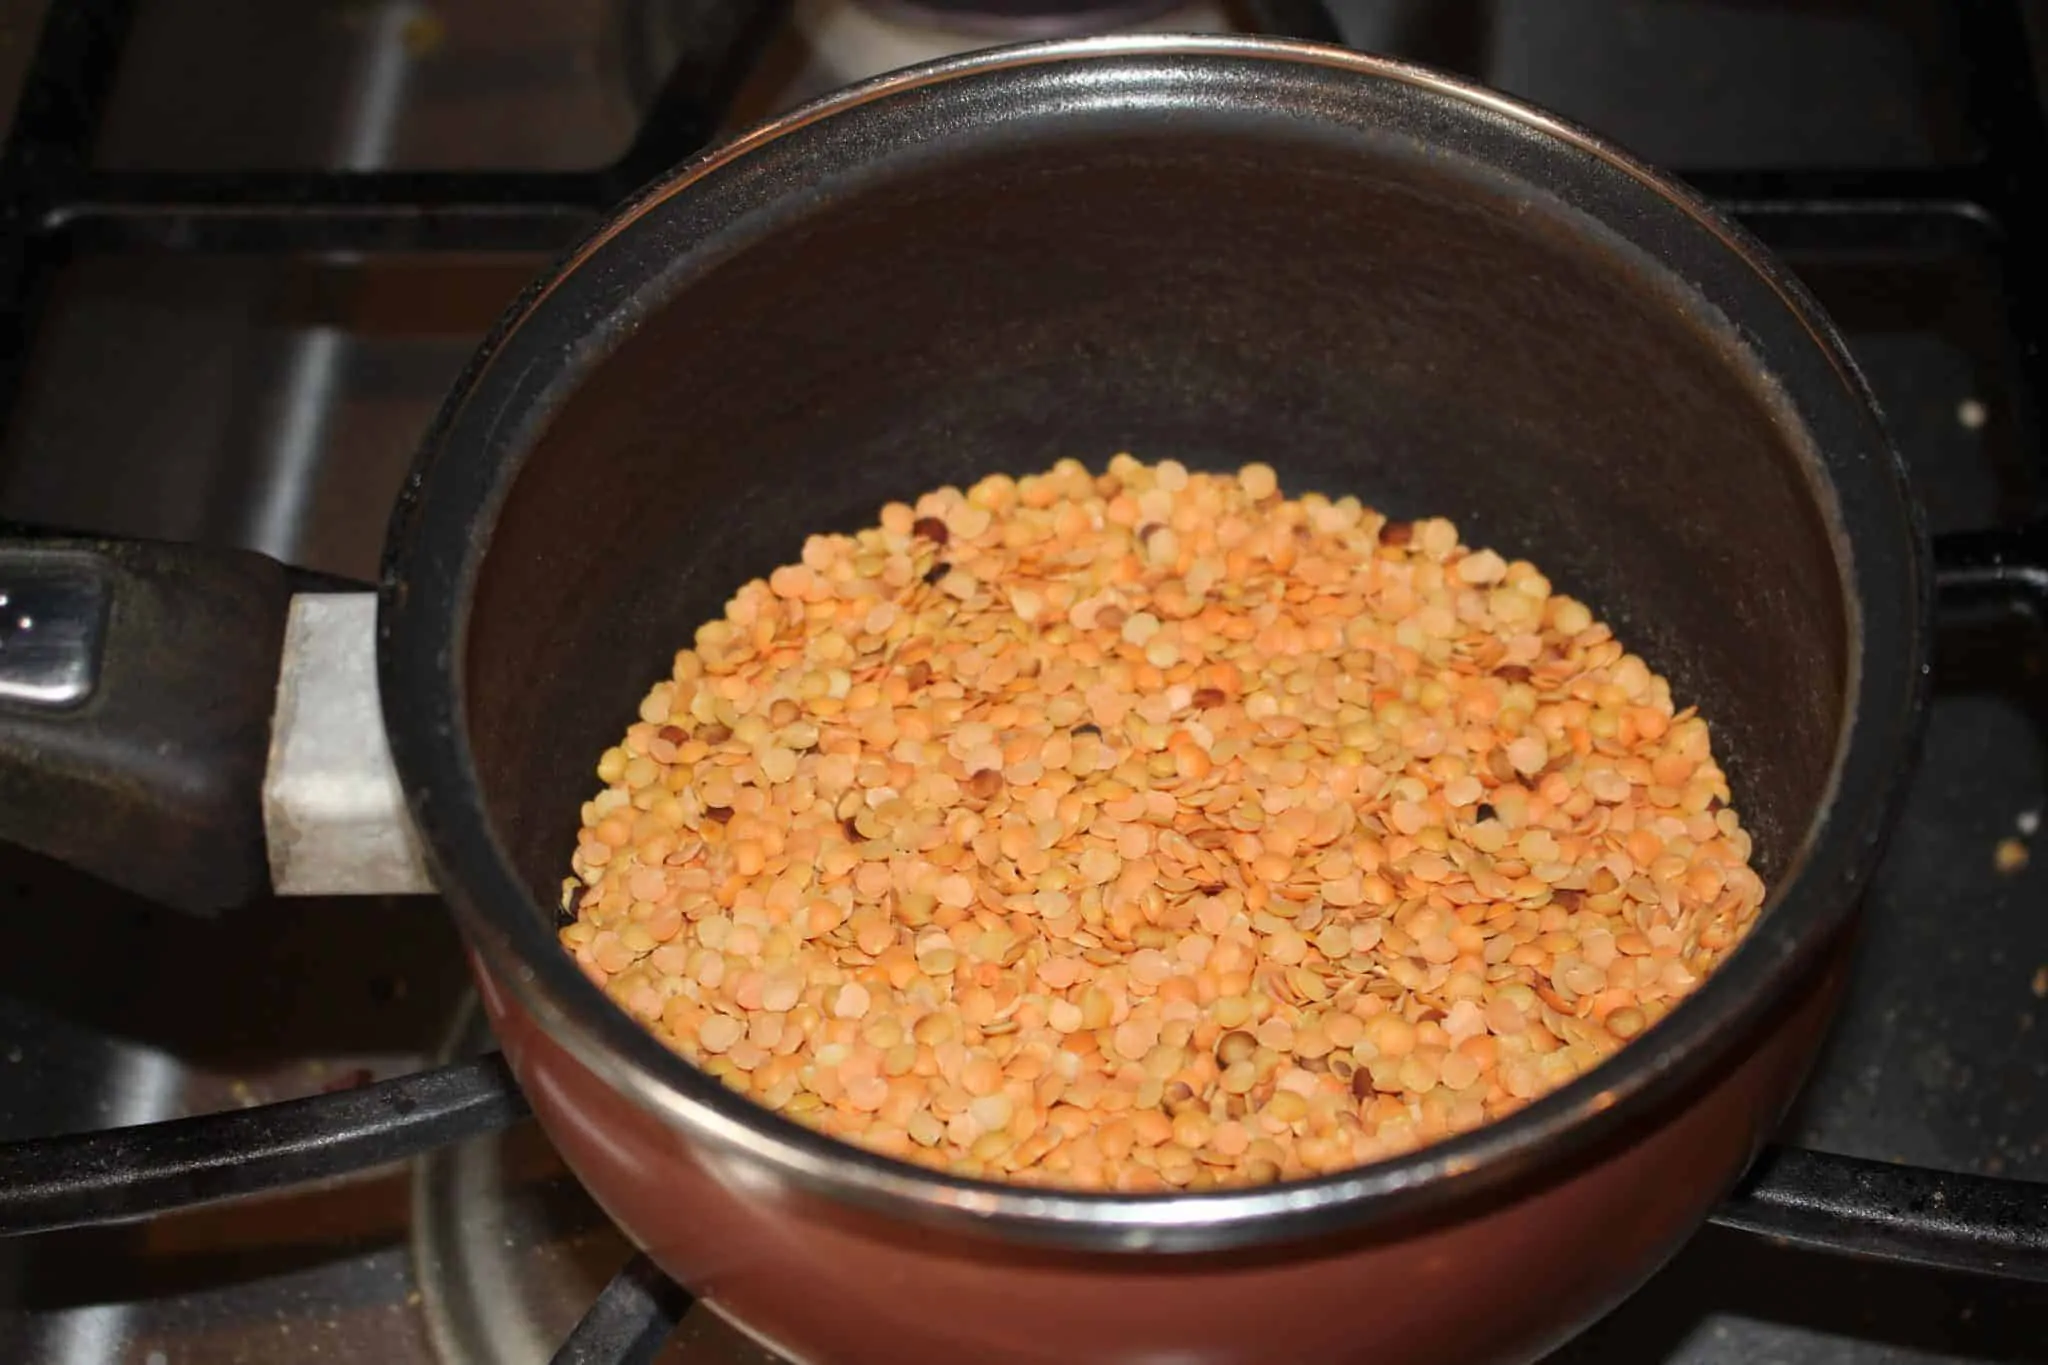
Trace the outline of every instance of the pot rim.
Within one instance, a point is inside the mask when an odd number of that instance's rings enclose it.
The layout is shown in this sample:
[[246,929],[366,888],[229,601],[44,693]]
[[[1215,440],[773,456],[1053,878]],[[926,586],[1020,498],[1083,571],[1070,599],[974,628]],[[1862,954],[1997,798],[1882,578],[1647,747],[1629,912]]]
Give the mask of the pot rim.
[[[1923,529],[1899,459],[1878,425],[1874,400],[1833,326],[1783,266],[1698,197],[1590,133],[1501,93],[1401,61],[1307,42],[1231,35],[1118,35],[1030,43],[955,56],[873,79],[807,104],[680,166],[625,204],[514,304],[457,382],[424,442],[393,519],[380,587],[379,646],[382,696],[429,699],[385,712],[392,749],[429,856],[482,972],[587,1070],[691,1141],[697,1158],[725,1179],[769,1193],[790,1185],[922,1223],[1080,1251],[1211,1250],[1288,1241],[1446,1209],[1621,1138],[1703,1083],[1749,1030],[1781,1005],[1847,925],[1892,813],[1924,700],[1930,586]],[[1248,1189],[1138,1195],[1068,1191],[960,1178],[871,1153],[780,1117],[690,1066],[590,984],[553,937],[553,911],[528,892],[497,840],[480,796],[462,703],[468,602],[498,508],[531,441],[463,450],[463,435],[504,436],[486,381],[525,324],[626,230],[717,170],[807,126],[958,79],[1027,67],[1110,59],[1265,61],[1314,65],[1453,101],[1459,118],[1503,119],[1597,161],[1678,210],[1771,291],[1841,387],[1812,399],[1833,421],[1820,432],[1796,393],[1788,405],[1810,436],[1816,495],[1838,541],[1851,659],[1827,792],[1752,931],[1729,960],[1650,1032],[1592,1071],[1503,1119],[1388,1160],[1317,1178]],[[1839,505],[1846,473],[1860,481],[1863,535]],[[599,320],[571,311],[569,324],[589,334]],[[453,448],[469,468],[451,474]]]

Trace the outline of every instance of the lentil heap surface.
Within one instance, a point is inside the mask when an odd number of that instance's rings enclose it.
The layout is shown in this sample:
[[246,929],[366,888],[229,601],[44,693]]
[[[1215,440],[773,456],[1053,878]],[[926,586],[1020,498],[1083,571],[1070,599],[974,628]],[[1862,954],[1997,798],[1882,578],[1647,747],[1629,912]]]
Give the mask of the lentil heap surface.
[[877,529],[808,539],[800,561],[744,586],[642,703],[640,719],[597,765],[605,789],[584,807],[561,940],[593,980],[685,1057],[756,1101],[849,1142],[962,1174],[1081,1188],[1188,1189],[1304,1176],[1366,1162],[1499,1117],[1594,1065],[1667,1012],[1739,940],[1765,894],[1702,720],[1580,603],[1557,593],[1532,565],[1465,548],[1448,520],[1391,523],[1353,498],[1282,498],[1266,465],[1219,476],[1118,456],[1099,477],[1077,462],[884,507]]

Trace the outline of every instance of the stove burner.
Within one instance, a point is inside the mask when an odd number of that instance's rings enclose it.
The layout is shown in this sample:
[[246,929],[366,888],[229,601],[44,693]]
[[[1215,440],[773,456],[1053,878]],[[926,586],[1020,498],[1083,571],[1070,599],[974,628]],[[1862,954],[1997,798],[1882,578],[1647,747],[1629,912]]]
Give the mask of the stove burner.
[[[437,1150],[415,1163],[412,1198],[413,1254],[428,1325],[438,1357],[448,1365],[546,1365],[633,1250],[561,1164],[537,1126],[526,1124]],[[441,1060],[450,1062],[476,1055],[491,1046],[474,994],[467,994],[458,1010]]]
[[[536,1126],[528,1124],[440,1149],[416,1162],[413,1183],[413,1255],[431,1338],[442,1365],[548,1365],[633,1258],[633,1249],[565,1168]],[[691,1304],[658,1359],[664,1365],[787,1365],[701,1305]],[[442,1060],[451,1063],[475,1056],[493,1045],[473,993],[459,1007]],[[674,1307],[688,1302],[672,1286],[658,1285],[645,1293],[675,1293]],[[630,1321],[636,1306],[629,1303],[614,1318]]]

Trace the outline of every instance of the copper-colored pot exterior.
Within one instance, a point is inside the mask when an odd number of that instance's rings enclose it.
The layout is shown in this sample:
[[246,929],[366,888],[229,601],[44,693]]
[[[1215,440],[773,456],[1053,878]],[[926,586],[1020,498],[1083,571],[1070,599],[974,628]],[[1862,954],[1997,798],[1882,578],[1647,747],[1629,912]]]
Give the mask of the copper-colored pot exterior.
[[[1818,1044],[1856,900],[1892,810],[1922,705],[1930,593],[1910,488],[1841,341],[1786,272],[1698,202],[1598,141],[1492,93],[1357,54],[1299,45],[1181,37],[997,50],[883,78],[735,141],[636,198],[510,313],[444,407],[396,514],[380,604],[380,680],[394,756],[451,903],[482,959],[486,1008],[522,1085],[562,1154],[607,1211],[674,1276],[792,1358],[821,1365],[1254,1365],[1526,1361],[1633,1289],[1703,1217],[1781,1113]],[[1268,1228],[1299,1240],[1203,1253],[1027,1249],[960,1220],[981,1206],[1011,1235],[1251,1242],[1240,1224],[1167,1227],[1119,1202],[1081,1205],[905,1180],[874,1158],[838,1161],[822,1136],[750,1129],[741,1102],[650,1039],[580,974],[554,937],[561,826],[662,642],[716,610],[716,585],[786,558],[794,528],[849,525],[886,497],[1072,451],[1170,450],[1211,464],[1273,451],[1292,486],[1365,491],[1388,507],[1445,510],[1556,571],[1711,712],[1776,898],[1747,946],[1648,1037],[1553,1101],[1351,1182],[1316,1182]]]
[[1635,1143],[1468,1216],[1395,1235],[1215,1255],[1065,1254],[914,1228],[783,1184],[721,1172],[685,1135],[605,1084],[564,1049],[479,965],[485,1008],[527,1096],[565,1161],[612,1218],[668,1272],[727,1317],[802,1365],[1313,1365],[1398,1361],[1405,1365],[1477,1365],[1530,1360],[1595,1318],[1643,1281],[1688,1236],[1753,1155],[1803,1079],[1839,993],[1844,953],[1838,949],[1793,1009],[1731,1070]]

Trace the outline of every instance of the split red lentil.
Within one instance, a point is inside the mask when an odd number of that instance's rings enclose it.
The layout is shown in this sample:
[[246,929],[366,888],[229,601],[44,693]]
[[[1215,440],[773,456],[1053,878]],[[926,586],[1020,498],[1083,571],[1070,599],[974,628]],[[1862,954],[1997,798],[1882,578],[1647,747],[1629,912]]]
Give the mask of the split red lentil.
[[839,1139],[968,1176],[1127,1192],[1274,1181],[1359,1165],[1498,1118],[1593,1066],[1652,1024],[1700,981],[1752,923],[1765,893],[1702,720],[1602,624],[1528,563],[1465,547],[1449,520],[1391,523],[1353,498],[1283,498],[1264,464],[1220,476],[1119,456],[1098,476],[1076,461],[883,507],[878,528],[808,539],[799,560],[743,587],[643,701],[639,720],[597,765],[605,789],[584,806],[561,940],[590,977],[683,1056],[744,1095]]

